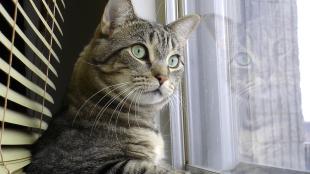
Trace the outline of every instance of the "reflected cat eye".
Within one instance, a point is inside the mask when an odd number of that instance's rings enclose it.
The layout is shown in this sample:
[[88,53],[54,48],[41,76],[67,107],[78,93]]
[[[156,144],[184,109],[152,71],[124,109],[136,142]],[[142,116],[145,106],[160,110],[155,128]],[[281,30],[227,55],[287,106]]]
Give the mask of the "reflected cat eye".
[[177,68],[179,65],[179,61],[180,63],[179,57],[176,55],[172,55],[174,56],[169,57],[167,61],[168,66],[171,68]]
[[240,52],[242,53],[238,53],[235,57],[234,59],[239,66],[249,66],[252,62],[251,56],[247,53],[245,52]]
[[134,45],[133,47],[132,45],[131,51],[134,56],[136,57],[134,58],[141,59],[142,59],[146,57],[147,52],[145,47],[141,45]]

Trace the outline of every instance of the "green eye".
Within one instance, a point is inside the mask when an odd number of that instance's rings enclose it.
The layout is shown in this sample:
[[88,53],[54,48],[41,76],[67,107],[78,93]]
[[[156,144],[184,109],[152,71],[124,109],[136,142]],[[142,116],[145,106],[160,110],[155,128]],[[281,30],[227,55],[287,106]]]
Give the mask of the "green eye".
[[169,67],[172,68],[174,68],[178,67],[179,63],[179,61],[180,61],[178,56],[176,55],[174,55],[168,58],[168,62],[167,62]]
[[145,47],[144,47],[140,45],[136,45],[134,46],[133,46],[131,50],[133,55],[138,59],[142,59],[146,56],[146,52]]

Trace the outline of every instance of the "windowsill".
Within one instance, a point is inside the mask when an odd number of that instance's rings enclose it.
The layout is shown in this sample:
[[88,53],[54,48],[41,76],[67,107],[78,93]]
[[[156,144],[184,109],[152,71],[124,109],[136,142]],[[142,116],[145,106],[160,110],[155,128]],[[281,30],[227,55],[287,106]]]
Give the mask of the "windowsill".
[[269,166],[257,165],[258,164],[244,163],[242,162],[237,165],[236,168],[229,172],[232,174],[241,174],[239,173],[246,174],[310,174],[310,172],[304,171],[297,171],[297,170],[281,168]]
[[186,170],[191,171],[192,174],[219,174],[222,173],[214,170],[203,168],[197,166],[191,165],[186,165]]
[[217,171],[206,169],[199,167],[191,165],[187,165],[186,168],[188,170],[192,172],[192,174],[310,174],[310,172],[304,171],[300,171],[289,169],[279,168],[270,166],[266,166],[248,163],[240,162],[233,170],[218,172],[220,171]]

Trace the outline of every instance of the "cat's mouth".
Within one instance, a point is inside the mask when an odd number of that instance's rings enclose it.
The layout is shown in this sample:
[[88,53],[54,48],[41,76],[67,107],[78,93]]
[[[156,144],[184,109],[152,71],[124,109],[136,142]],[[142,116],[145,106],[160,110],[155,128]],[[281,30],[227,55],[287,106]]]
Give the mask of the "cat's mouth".
[[162,93],[160,89],[160,87],[159,87],[156,89],[145,91],[142,93],[146,94],[158,94],[162,95]]
[[143,103],[144,104],[149,104],[147,105],[151,104],[152,105],[162,103],[166,97],[163,92],[159,89],[161,88],[157,88],[155,89],[141,92],[143,97],[141,97],[139,98],[139,102]]
[[146,85],[142,87],[142,91],[143,89],[142,93],[145,94],[151,94],[160,92],[160,88],[162,87],[156,84],[148,84],[150,85]]
[[170,96],[173,92],[174,89],[170,86],[173,86],[169,83],[165,83],[161,85],[158,84],[154,85],[149,85],[142,87],[143,91],[141,91],[143,95],[150,99],[161,99]]
[[154,96],[164,97],[169,96],[169,91],[162,86],[161,86],[157,88],[152,90],[145,91],[144,94]]

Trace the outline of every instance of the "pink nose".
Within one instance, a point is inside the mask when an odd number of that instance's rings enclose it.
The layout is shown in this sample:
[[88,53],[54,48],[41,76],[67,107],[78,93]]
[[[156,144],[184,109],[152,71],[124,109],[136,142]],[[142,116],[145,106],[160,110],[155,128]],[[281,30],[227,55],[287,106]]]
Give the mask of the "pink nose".
[[160,85],[161,85],[166,81],[168,80],[167,76],[161,75],[156,75],[158,76],[154,76],[158,79]]

